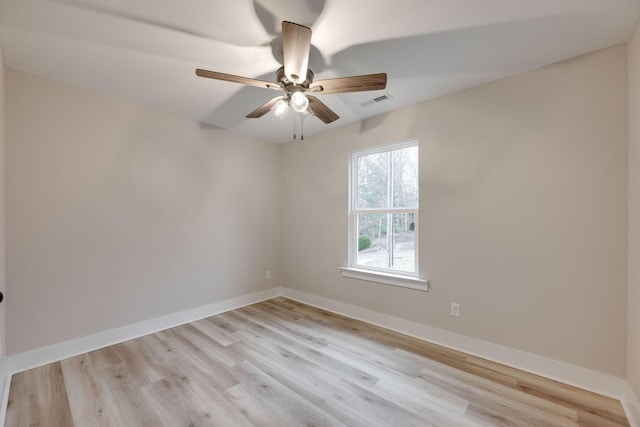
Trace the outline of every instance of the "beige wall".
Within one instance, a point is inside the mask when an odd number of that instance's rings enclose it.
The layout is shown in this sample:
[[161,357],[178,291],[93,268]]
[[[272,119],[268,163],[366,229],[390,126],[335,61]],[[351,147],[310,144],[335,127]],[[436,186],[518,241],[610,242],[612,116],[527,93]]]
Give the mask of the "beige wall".
[[[280,150],[278,146],[7,69],[7,268],[10,293],[8,351],[12,354],[276,286],[280,269]],[[273,271],[271,281],[264,280],[266,269]]]
[[628,311],[627,377],[636,396],[640,396],[640,263],[638,259],[640,248],[640,25],[638,25],[628,43],[629,111],[629,262],[629,280],[627,313]]
[[[283,148],[284,183],[283,236],[284,285],[292,288],[621,377],[625,375],[627,252],[627,83],[626,47],[621,45],[387,114],[288,145]],[[420,255],[420,268],[433,285],[429,293],[340,277],[338,268],[347,264],[348,153],[352,150],[416,137],[420,139]],[[450,302],[460,302],[462,315],[459,319],[449,315]]]
[[[6,297],[6,277],[5,242],[5,144],[5,68],[2,47],[0,44],[0,290]],[[6,310],[7,302],[3,302],[0,306],[0,368],[2,368],[6,352]],[[5,372],[0,369],[0,376]]]

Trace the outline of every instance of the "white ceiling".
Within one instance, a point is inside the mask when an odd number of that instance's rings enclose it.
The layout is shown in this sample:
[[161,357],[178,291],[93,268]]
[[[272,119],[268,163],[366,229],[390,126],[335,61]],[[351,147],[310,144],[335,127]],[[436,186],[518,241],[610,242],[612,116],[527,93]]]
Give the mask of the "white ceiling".
[[[305,135],[310,135],[442,95],[626,41],[640,15],[640,0],[199,0],[0,0],[0,35],[6,67],[108,95],[216,126],[277,142],[291,141],[293,132],[293,112],[280,120],[270,113],[259,119],[245,119],[245,115],[275,95],[273,91],[196,77],[196,67],[271,81],[280,64],[277,58],[280,24],[283,19],[310,26],[313,31],[310,64],[316,80],[333,77],[388,72],[387,90],[322,96],[322,100],[342,118],[328,126],[313,117],[304,123]],[[372,104],[371,99],[387,92],[394,99]]]

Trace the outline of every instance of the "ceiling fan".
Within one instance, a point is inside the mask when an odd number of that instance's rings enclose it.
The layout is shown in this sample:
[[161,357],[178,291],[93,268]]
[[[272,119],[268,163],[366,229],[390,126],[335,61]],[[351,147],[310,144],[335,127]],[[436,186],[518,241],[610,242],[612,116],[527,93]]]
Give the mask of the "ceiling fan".
[[317,117],[325,123],[330,123],[338,119],[338,115],[316,97],[305,93],[320,94],[331,94],[386,89],[387,73],[381,73],[321,80],[314,82],[314,73],[308,67],[309,54],[311,45],[311,29],[305,26],[286,21],[282,21],[282,46],[285,65],[276,71],[276,83],[201,69],[196,69],[196,76],[238,83],[285,92],[284,94],[273,98],[247,115],[246,118],[259,118],[275,108],[276,115],[282,115],[290,108],[299,113],[311,113]]

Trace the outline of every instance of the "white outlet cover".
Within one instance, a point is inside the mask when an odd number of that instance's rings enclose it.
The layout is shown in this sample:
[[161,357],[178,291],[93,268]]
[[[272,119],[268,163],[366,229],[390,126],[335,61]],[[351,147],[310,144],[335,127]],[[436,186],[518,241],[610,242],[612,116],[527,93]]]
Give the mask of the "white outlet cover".
[[451,315],[457,317],[461,316],[460,315],[460,304],[456,303],[451,303]]

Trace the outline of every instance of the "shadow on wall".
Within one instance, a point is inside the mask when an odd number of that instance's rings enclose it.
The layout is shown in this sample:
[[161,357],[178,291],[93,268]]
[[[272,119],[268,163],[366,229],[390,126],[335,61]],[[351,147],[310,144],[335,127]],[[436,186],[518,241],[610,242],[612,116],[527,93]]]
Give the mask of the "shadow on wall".
[[374,130],[380,126],[382,126],[389,117],[391,113],[385,113],[371,118],[365,119],[360,122],[360,127],[359,134],[366,134],[366,133]]

